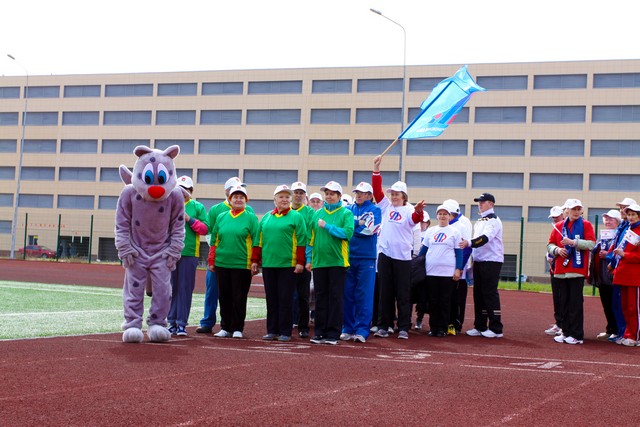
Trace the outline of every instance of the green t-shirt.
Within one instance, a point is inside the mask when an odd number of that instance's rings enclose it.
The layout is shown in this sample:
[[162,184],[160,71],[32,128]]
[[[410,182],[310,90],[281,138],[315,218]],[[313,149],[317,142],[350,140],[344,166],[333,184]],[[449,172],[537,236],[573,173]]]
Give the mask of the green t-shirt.
[[302,215],[306,224],[308,230],[308,234],[310,234],[311,230],[311,222],[316,211],[314,209],[307,205],[303,205],[297,209],[295,209],[295,211]]
[[[185,221],[185,236],[184,243],[185,245],[181,253],[182,256],[191,256],[200,257],[200,235],[191,229],[191,226]],[[192,199],[185,203],[185,211],[187,215],[192,218],[198,220],[207,226],[208,231],[210,231],[209,225],[209,221],[206,209],[201,203]]]
[[286,215],[276,214],[269,212],[265,214],[260,222],[259,233],[259,238],[256,246],[262,247],[262,266],[276,268],[294,267],[299,264],[305,265],[305,259],[297,260],[297,246],[306,246],[307,242],[307,225],[302,215],[294,210],[289,210]]
[[[353,235],[354,229],[354,221],[353,212],[341,206],[333,211],[326,210],[326,206],[315,212],[312,221],[312,233],[309,245],[312,246],[312,268],[333,267],[349,267],[349,241]],[[321,229],[318,225],[318,219],[323,219],[329,225],[342,230],[346,238],[339,238],[329,233],[328,227]]]
[[254,213],[245,210],[235,217],[230,210],[219,215],[211,234],[213,244],[216,248],[215,259],[215,266],[218,267],[241,269],[251,269],[251,262],[252,248],[257,240],[258,230],[258,220]]
[[[225,201],[219,203],[215,205],[210,208],[208,213],[209,229],[213,230],[217,219],[220,214],[231,210],[231,206],[226,199]],[[254,210],[248,204],[244,209],[253,214],[254,214]],[[207,241],[211,247],[211,235],[207,235]]]

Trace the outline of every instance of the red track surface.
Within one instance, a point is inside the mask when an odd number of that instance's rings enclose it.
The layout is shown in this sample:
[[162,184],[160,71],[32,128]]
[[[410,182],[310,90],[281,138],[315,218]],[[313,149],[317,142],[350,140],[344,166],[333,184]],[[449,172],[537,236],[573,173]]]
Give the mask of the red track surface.
[[[196,334],[191,327],[189,337],[162,344],[122,344],[118,334],[8,341],[0,342],[0,425],[33,426],[103,425],[108,426],[154,425],[352,425],[417,426],[506,425],[510,426],[623,425],[636,426],[640,384],[640,350],[588,339],[582,347],[556,343],[542,333],[551,318],[551,295],[519,292],[501,292],[506,338],[496,340],[460,336],[438,339],[411,332],[409,341],[372,338],[365,344],[341,343],[337,346],[314,345],[298,338],[284,345],[259,340],[265,330],[264,321],[248,322],[245,340],[221,339]],[[102,283],[108,274],[104,266],[36,262],[0,261],[0,279],[66,283],[55,275],[58,271],[75,283],[109,285]],[[588,338],[597,335],[605,321],[598,298],[585,298],[585,331]],[[14,264],[20,264],[21,279],[8,275]],[[470,296],[468,313],[473,311]]]

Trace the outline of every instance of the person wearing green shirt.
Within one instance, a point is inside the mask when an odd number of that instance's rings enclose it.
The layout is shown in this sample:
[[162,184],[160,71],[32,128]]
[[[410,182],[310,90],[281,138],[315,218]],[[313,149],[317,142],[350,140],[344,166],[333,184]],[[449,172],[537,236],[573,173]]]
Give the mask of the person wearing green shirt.
[[342,186],[333,180],[320,189],[325,193],[324,207],[315,213],[312,222],[309,246],[311,254],[311,259],[307,256],[308,261],[306,268],[313,273],[316,303],[315,324],[315,333],[311,343],[336,345],[342,330],[344,302],[344,288],[347,269],[349,265],[349,242],[354,232],[354,219],[351,211],[343,207],[341,202]]
[[199,202],[192,198],[193,188],[193,180],[187,176],[180,176],[177,181],[178,186],[182,189],[185,202],[185,228],[184,247],[181,253],[181,257],[176,265],[176,269],[171,272],[172,295],[170,309],[167,317],[168,329],[172,334],[179,336],[187,336],[186,326],[189,318],[200,252],[200,236],[209,234],[209,224],[205,207]]
[[[200,321],[200,325],[196,330],[197,333],[211,333],[217,321],[216,314],[218,303],[218,286],[215,272],[207,270],[206,277],[206,282],[204,306],[204,316]],[[229,190],[233,187],[238,185],[246,187],[238,177],[231,177],[226,181],[224,186],[225,192],[225,200],[211,207],[208,212],[208,218],[211,231],[215,224],[217,218],[220,214],[231,210],[231,206],[229,202]],[[247,205],[246,210],[251,213],[255,213],[251,206]],[[207,241],[211,245],[211,237],[209,234]],[[222,329],[226,326],[221,324]]]
[[219,295],[221,322],[222,329],[213,336],[224,337],[243,338],[243,333],[246,315],[247,300],[252,278],[251,259],[253,244],[257,239],[258,225],[257,217],[246,209],[248,198],[246,189],[240,185],[230,188],[230,210],[219,215],[211,233],[211,247],[208,258],[208,270],[216,272],[219,290]]
[[291,341],[292,327],[292,306],[297,277],[304,271],[307,234],[307,226],[301,214],[291,208],[291,199],[293,192],[287,185],[279,185],[274,192],[274,200],[275,208],[265,214],[260,222],[258,240],[254,245],[252,271],[257,274],[258,265],[262,265],[263,277],[267,308],[267,333],[262,339],[286,342]]

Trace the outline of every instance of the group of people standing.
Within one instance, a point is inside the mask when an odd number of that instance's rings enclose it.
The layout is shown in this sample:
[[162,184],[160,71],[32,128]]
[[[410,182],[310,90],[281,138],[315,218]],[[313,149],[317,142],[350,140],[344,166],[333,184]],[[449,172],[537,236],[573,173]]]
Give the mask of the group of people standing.
[[[483,216],[472,233],[470,221],[461,214],[456,200],[446,200],[437,210],[437,226],[424,230],[418,249],[414,245],[414,234],[425,224],[424,199],[412,206],[405,182],[397,181],[384,192],[380,172],[382,156],[374,158],[371,183],[361,182],[353,190],[354,197],[347,199],[339,182],[331,181],[309,197],[303,182],[277,186],[274,191],[274,208],[259,219],[250,206],[246,186],[236,176],[225,182],[225,200],[205,211],[204,207],[192,198],[193,183],[188,176],[177,179],[185,194],[186,244],[180,261],[172,277],[172,307],[168,320],[170,333],[185,336],[195,281],[200,235],[210,235],[204,314],[196,333],[212,333],[215,325],[218,300],[220,305],[220,330],[213,335],[219,337],[243,338],[248,293],[253,275],[262,272],[267,306],[266,333],[263,340],[286,342],[291,340],[295,323],[300,338],[310,338],[311,343],[336,345],[340,340],[366,342],[371,333],[380,338],[388,337],[397,331],[397,339],[408,339],[412,323],[411,260],[421,252],[425,255],[425,264],[427,299],[420,304],[429,316],[430,336],[441,337],[461,333],[467,294],[466,274],[470,256],[474,252],[474,300],[476,308],[474,327],[466,334],[494,338],[502,336],[500,305],[497,287],[500,270],[503,260],[501,223],[493,211],[494,197],[486,192],[475,199]],[[310,334],[310,288],[315,299],[314,334]]]
[[564,205],[551,208],[549,216],[554,223],[547,247],[547,256],[550,266],[555,323],[545,333],[554,337],[555,342],[570,344],[584,344],[583,288],[585,279],[599,288],[600,297],[607,322],[605,330],[595,338],[633,347],[640,344],[640,249],[639,223],[640,206],[632,198],[626,198],[617,204],[617,209],[611,209],[602,216],[604,226],[596,240],[593,224],[582,218],[583,206],[579,199],[568,199]]

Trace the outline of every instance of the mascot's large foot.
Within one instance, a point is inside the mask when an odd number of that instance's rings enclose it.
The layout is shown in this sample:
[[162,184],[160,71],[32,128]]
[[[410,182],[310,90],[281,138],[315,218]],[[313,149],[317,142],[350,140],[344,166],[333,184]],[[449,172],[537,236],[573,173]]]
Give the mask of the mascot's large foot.
[[166,328],[156,324],[149,326],[147,333],[148,336],[151,342],[165,342],[170,340],[171,336],[171,332]]
[[122,337],[124,343],[139,343],[143,342],[144,336],[142,330],[137,328],[130,328],[126,330],[125,330]]

